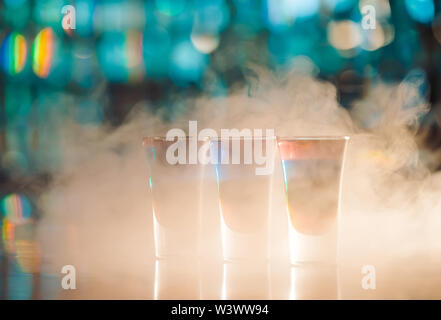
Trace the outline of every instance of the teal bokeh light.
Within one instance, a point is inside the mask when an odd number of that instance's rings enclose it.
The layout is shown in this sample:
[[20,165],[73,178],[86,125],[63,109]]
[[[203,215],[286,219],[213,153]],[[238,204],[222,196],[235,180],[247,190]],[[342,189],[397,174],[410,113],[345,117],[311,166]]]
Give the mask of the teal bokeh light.
[[29,22],[31,14],[31,8],[30,4],[28,0],[8,0],[4,2],[4,7],[1,11],[1,15],[6,23],[7,24],[17,30],[21,30],[27,26]]
[[125,47],[125,42],[126,40],[124,34],[112,32],[110,33],[106,33],[101,40],[98,46],[98,58],[100,66],[104,74],[109,80],[119,82],[125,82],[128,78],[127,61],[127,57]]
[[164,28],[154,25],[148,28],[144,33],[143,42],[143,53],[145,64],[146,71],[146,75],[155,78],[160,78],[168,76],[169,59],[172,46],[169,32]]
[[324,0],[325,5],[334,13],[341,13],[346,12],[352,9],[356,5],[358,1],[356,0]]
[[187,1],[185,0],[155,0],[156,9],[161,13],[168,16],[173,16],[177,15],[185,10],[187,6]]
[[215,34],[219,33],[224,30],[227,26],[229,22],[230,16],[230,12],[224,0],[212,0],[206,1],[197,0],[195,3],[195,14],[193,27],[196,32],[203,32],[211,34]]
[[317,15],[320,7],[320,0],[311,0],[307,1],[299,0],[284,1],[274,0],[266,0],[264,3],[263,8],[266,25],[273,32],[282,32],[288,30],[291,25],[296,21],[308,19]]
[[71,4],[64,0],[36,0],[34,5],[33,12],[33,17],[39,26],[46,27],[51,27],[55,33],[59,34],[64,33],[61,22],[62,22],[63,15],[61,13],[63,6],[69,4]]
[[76,33],[81,36],[90,36],[94,33],[93,26],[93,17],[95,12],[96,6],[96,0],[76,0],[75,4],[76,10]]
[[208,64],[208,56],[199,52],[189,41],[184,41],[177,44],[174,48],[171,57],[171,62],[170,66],[169,73],[172,79],[179,85],[184,85],[190,82],[197,83],[199,82]]
[[429,23],[434,19],[435,10],[433,0],[405,0],[405,6],[408,13],[414,20],[423,24]]

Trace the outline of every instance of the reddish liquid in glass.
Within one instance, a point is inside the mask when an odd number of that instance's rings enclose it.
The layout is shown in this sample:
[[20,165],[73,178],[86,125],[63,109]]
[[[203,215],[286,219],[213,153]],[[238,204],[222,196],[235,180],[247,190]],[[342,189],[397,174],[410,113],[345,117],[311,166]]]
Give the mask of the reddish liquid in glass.
[[290,221],[295,230],[305,235],[322,235],[329,231],[336,222],[338,213],[340,176],[344,149],[346,140],[330,140],[317,140],[279,140],[279,148],[283,166],[285,181],[285,188]]

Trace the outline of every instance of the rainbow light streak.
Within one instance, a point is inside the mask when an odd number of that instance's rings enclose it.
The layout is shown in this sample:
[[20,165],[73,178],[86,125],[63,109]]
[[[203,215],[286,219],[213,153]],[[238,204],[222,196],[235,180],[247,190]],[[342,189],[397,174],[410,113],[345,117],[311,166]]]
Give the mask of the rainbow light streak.
[[[287,175],[288,177],[287,170],[287,165],[285,160],[283,160],[281,161],[283,174],[285,190],[285,195],[286,207],[285,207],[287,214],[288,217],[290,217],[290,215],[291,209],[289,200],[288,195],[288,180]],[[288,218],[290,219],[292,218]]]
[[282,164],[283,174],[285,186],[285,190],[287,193],[287,184],[288,186],[287,174],[285,162],[285,160],[282,160],[281,162]]
[[143,37],[142,33],[134,31],[129,31],[126,36],[125,42],[127,62],[127,67],[129,71],[129,80],[137,80],[141,79],[144,75],[143,61]]
[[27,51],[26,41],[24,37],[20,34],[16,32],[12,32],[5,37],[0,50],[0,60],[2,67],[4,71],[11,75],[15,75],[19,73],[23,70],[26,61]]
[[7,218],[3,218],[2,229],[2,240],[5,246],[6,251],[10,253],[14,253],[15,251],[14,241],[15,237],[15,228],[14,224],[10,222]]
[[[217,184],[218,192],[220,191],[220,170],[219,166],[221,162],[218,157],[219,149],[219,143],[216,147],[216,150],[213,146],[213,143],[211,143],[210,149],[211,155],[215,160],[215,164],[216,180]],[[225,156],[222,154],[223,150],[221,148],[221,159]]]
[[26,222],[30,217],[31,213],[31,209],[29,201],[23,196],[16,194],[11,194],[4,197],[1,202],[1,206],[2,210],[5,215],[8,222],[15,224],[21,224]]
[[54,36],[53,30],[50,28],[45,28],[38,33],[34,41],[33,46],[33,65],[32,63],[33,70],[36,75],[41,78],[47,78],[50,70],[53,58]]
[[2,233],[2,240],[5,241],[11,240],[14,239],[14,224],[10,223],[7,218],[4,218],[3,220]]

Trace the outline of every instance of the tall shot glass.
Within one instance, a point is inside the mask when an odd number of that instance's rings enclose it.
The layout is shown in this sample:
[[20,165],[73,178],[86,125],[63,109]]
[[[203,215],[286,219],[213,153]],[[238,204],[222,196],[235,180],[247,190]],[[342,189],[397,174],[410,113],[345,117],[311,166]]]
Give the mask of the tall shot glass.
[[349,137],[310,137],[278,138],[279,153],[281,158],[284,177],[289,230],[290,260],[293,265],[299,265],[307,263],[322,263],[330,265],[335,265],[337,261],[338,235],[338,225],[340,206],[342,175],[346,148]]
[[274,156],[276,149],[276,140],[275,136],[261,137],[232,137],[211,139],[211,152],[216,168],[220,214],[222,246],[223,257],[225,261],[234,262],[248,260],[266,261],[269,257],[269,232],[272,183],[274,163]]
[[[191,137],[179,138],[173,141],[168,141],[163,137],[149,137],[142,140],[147,153],[148,175],[148,182],[152,202],[153,218],[153,226],[156,258],[183,257],[197,257],[199,253],[199,244],[201,217],[201,189],[204,167],[197,159],[197,150],[209,141],[199,141]],[[177,157],[181,157],[179,161]]]

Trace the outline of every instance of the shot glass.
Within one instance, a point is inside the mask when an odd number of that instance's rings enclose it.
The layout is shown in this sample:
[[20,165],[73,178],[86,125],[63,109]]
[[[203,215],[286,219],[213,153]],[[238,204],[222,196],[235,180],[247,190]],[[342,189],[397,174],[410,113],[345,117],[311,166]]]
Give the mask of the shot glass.
[[298,137],[294,138],[278,138],[278,143],[284,178],[288,218],[290,258],[292,265],[300,265],[306,263],[315,263],[336,264],[337,260],[338,236],[338,226],[341,192],[342,177],[346,146],[350,137]]
[[276,137],[228,137],[228,138],[211,139],[211,153],[216,169],[218,188],[223,261],[264,260],[269,258],[269,231],[271,200],[271,194],[276,143]]
[[201,218],[201,189],[204,167],[197,159],[197,150],[208,141],[200,141],[190,137],[176,139],[175,141],[168,141],[163,137],[150,137],[142,140],[147,154],[148,176],[148,183],[152,202],[155,254],[157,258],[178,257],[197,257],[199,253],[199,243]]

